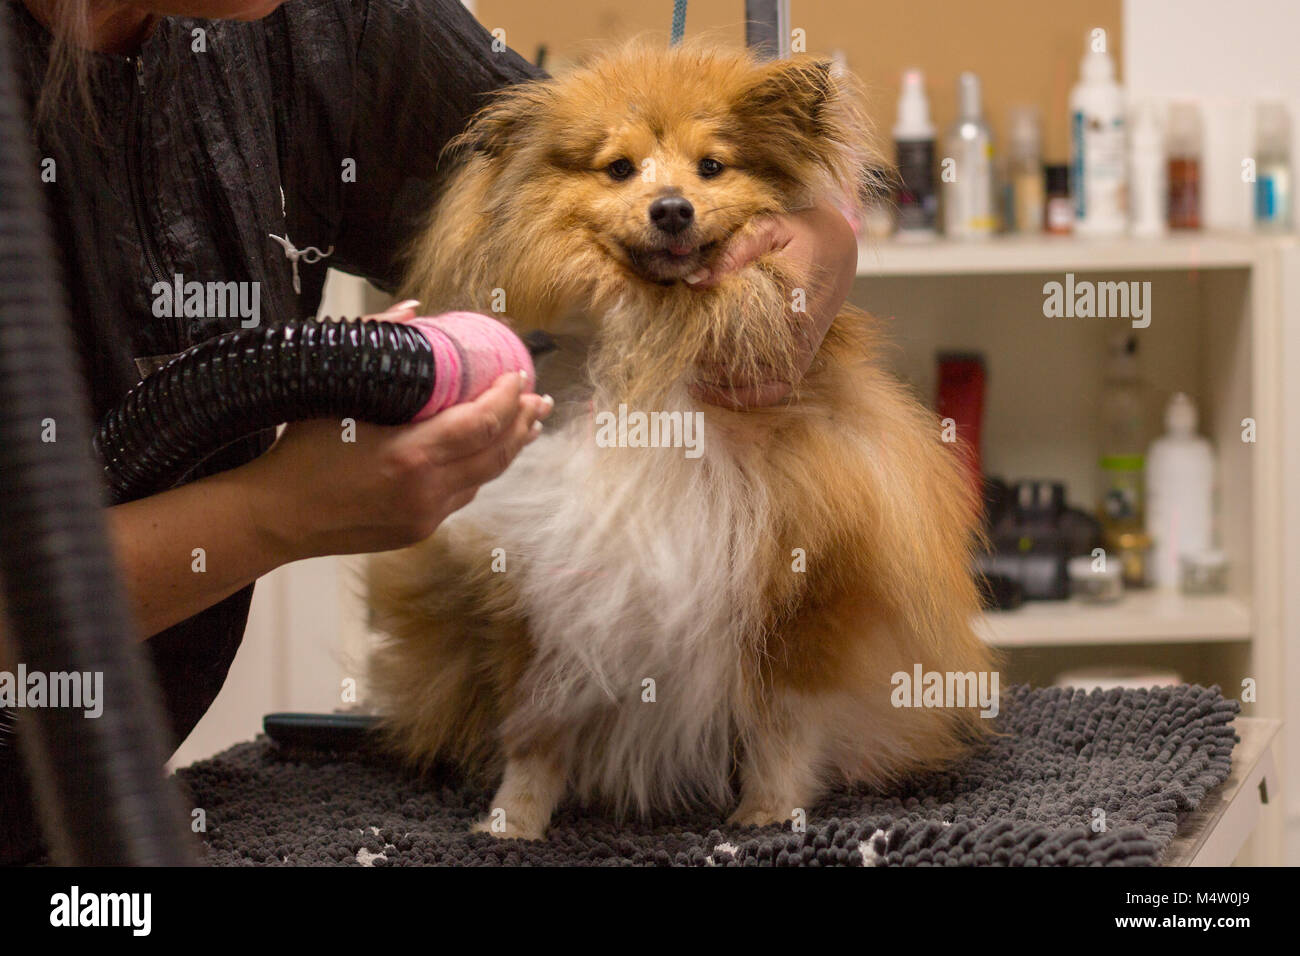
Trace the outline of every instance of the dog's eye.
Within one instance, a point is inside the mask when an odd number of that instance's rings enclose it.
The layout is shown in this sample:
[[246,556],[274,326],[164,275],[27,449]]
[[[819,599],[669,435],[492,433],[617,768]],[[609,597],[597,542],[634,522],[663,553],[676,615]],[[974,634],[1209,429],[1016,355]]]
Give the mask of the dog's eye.
[[630,161],[625,158],[621,158],[614,161],[607,166],[606,170],[613,179],[619,181],[625,180],[631,176],[635,171],[635,167]]
[[699,161],[698,168],[699,175],[704,178],[711,178],[720,174],[724,168],[723,164],[719,161],[711,157],[707,157]]

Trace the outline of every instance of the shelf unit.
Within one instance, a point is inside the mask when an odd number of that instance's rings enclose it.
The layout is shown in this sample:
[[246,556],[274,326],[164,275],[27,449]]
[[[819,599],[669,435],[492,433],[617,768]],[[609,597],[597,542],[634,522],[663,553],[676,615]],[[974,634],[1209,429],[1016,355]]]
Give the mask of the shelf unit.
[[1013,611],[986,613],[976,622],[976,630],[992,645],[1003,648],[1059,646],[1219,642],[1250,642],[1252,634],[1252,617],[1249,604],[1231,596],[1209,596],[1187,597],[1155,591],[1133,592],[1114,604],[1094,605],[1076,601],[1031,602]]
[[1039,237],[999,236],[982,241],[941,239],[909,241],[888,240],[862,242],[859,247],[858,276],[935,276],[977,274],[1011,274],[1149,270],[1250,269],[1256,264],[1263,249],[1295,243],[1291,238],[1266,239],[1249,234],[1174,233],[1160,239],[1083,239],[1072,237],[1048,236]]
[[[1242,716],[1281,719],[1285,712],[1283,639],[1300,621],[1300,603],[1288,595],[1282,574],[1296,556],[1283,467],[1296,462],[1300,428],[1283,414],[1300,393],[1283,374],[1285,355],[1300,324],[1300,246],[1295,238],[1226,233],[1185,233],[1154,240],[1087,240],[1070,237],[1000,237],[982,241],[870,241],[860,244],[858,275],[850,301],[879,317],[895,347],[888,356],[895,371],[927,401],[934,397],[936,351],[981,351],[989,368],[982,443],[984,471],[1012,480],[1031,477],[1064,480],[1070,504],[1090,509],[1099,489],[1095,466],[1106,338],[1124,328],[1138,337],[1148,423],[1159,424],[1167,397],[1176,390],[1191,393],[1200,411],[1200,429],[1215,445],[1218,469],[1218,535],[1230,563],[1228,594],[1195,598],[1154,591],[1130,592],[1114,605],[1089,605],[1078,601],[1032,602],[1016,611],[987,613],[976,622],[977,631],[1001,652],[1004,685],[1022,680],[1049,685],[1064,670],[1109,663],[1178,670],[1189,681],[1219,684],[1227,697],[1241,698],[1244,680],[1254,681],[1256,700],[1242,703]],[[1075,280],[1149,282],[1152,323],[1139,330],[1124,318],[1057,318],[1044,315],[1045,283]],[[1265,822],[1245,858],[1265,862],[1278,860],[1282,820],[1276,812]],[[1255,422],[1255,442],[1243,441],[1243,418]]]

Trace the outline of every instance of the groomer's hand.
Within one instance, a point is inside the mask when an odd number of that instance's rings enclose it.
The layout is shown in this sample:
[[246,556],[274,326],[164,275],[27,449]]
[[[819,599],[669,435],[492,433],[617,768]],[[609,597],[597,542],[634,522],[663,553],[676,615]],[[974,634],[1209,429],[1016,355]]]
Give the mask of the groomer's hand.
[[[846,219],[835,204],[824,199],[808,209],[796,213],[765,217],[725,247],[711,270],[703,270],[686,280],[695,288],[706,289],[720,282],[726,275],[745,269],[765,254],[776,253],[786,260],[792,275],[805,277],[807,313],[791,313],[791,321],[801,321],[800,374],[806,372],[837,313],[847,299],[857,268],[857,241]],[[697,398],[715,405],[739,409],[779,404],[790,395],[792,383],[774,379],[763,381],[731,381],[726,369],[718,368],[713,382],[694,387]]]
[[429,536],[447,516],[470,502],[481,485],[501,474],[523,447],[536,438],[555,404],[548,398],[525,392],[523,377],[510,372],[474,401],[456,405],[427,420],[402,426],[380,426],[357,422],[348,442],[340,420],[320,420],[290,424],[267,453],[245,467],[255,470],[249,482],[255,524],[267,530],[272,547],[287,561],[321,555],[384,551],[411,545]]

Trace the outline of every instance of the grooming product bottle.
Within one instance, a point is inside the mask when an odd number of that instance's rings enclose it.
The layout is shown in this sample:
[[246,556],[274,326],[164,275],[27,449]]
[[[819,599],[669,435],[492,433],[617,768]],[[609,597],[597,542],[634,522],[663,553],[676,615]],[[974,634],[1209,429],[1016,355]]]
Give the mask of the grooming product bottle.
[[961,74],[958,83],[959,114],[945,141],[945,158],[954,160],[952,181],[944,181],[943,197],[945,233],[953,238],[980,238],[991,236],[997,225],[993,176],[993,146],[991,132],[982,114],[980,81],[975,74],[969,71]]
[[1037,234],[1044,228],[1045,203],[1045,184],[1041,153],[1041,138],[1038,111],[1032,107],[1020,107],[1013,110],[1011,116],[1009,146],[1009,175],[1011,190],[1011,207],[1010,230],[1022,234]]
[[1012,189],[1013,228],[1016,233],[1033,234],[1042,231],[1045,214],[1046,190],[1041,148],[1041,129],[1037,110],[1032,107],[1021,107],[1013,111],[1011,125],[1010,160],[1009,166]]
[[1201,225],[1201,181],[1202,133],[1199,112],[1193,103],[1174,103],[1170,108],[1167,142],[1168,156],[1168,222],[1171,229],[1199,229]]
[[1158,587],[1172,589],[1179,587],[1182,559],[1203,554],[1211,548],[1213,499],[1214,457],[1208,440],[1196,434],[1197,410],[1194,401],[1185,393],[1177,393],[1171,398],[1165,413],[1166,433],[1152,443],[1147,462],[1146,491],[1146,527],[1154,543],[1149,569],[1153,583]]
[[897,228],[899,238],[932,238],[937,232],[938,199],[935,181],[935,129],[931,121],[923,74],[918,68],[904,71],[898,109],[898,119],[893,131],[899,182],[896,192]]
[[1112,538],[1124,533],[1142,531],[1144,519],[1144,499],[1145,436],[1142,411],[1142,388],[1137,361],[1137,338],[1131,334],[1119,333],[1109,342],[1106,372],[1101,398],[1102,432],[1101,456],[1099,460],[1102,492],[1099,517],[1106,535]]
[[1044,167],[1044,177],[1046,197],[1044,215],[1044,230],[1051,235],[1069,235],[1073,232],[1074,218],[1074,207],[1070,191],[1070,167],[1065,164],[1049,164]]
[[1131,231],[1134,236],[1148,238],[1164,236],[1167,231],[1167,191],[1164,135],[1158,107],[1149,100],[1135,111],[1129,142],[1130,192],[1132,217]]
[[1256,113],[1256,169],[1254,219],[1257,229],[1268,232],[1285,231],[1292,227],[1293,182],[1289,157],[1290,123],[1284,102],[1271,101],[1259,103]]
[[1123,93],[1115,78],[1114,64],[1105,46],[1105,34],[1094,30],[1088,40],[1086,52],[1081,62],[1081,78],[1070,94],[1072,169],[1072,183],[1075,201],[1075,232],[1087,236],[1116,236],[1127,229],[1127,162]]

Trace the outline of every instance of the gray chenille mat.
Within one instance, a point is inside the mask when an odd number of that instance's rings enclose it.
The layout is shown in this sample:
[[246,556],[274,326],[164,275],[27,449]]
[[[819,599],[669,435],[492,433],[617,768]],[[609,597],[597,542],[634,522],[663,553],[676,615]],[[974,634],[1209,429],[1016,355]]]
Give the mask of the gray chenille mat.
[[555,813],[546,841],[533,843],[468,833],[469,825],[487,811],[492,791],[443,774],[422,779],[377,756],[286,752],[262,737],[177,772],[206,819],[205,858],[210,865],[618,865],[746,866],[1050,865],[1150,865],[1158,862],[1183,817],[1227,777],[1236,736],[1230,723],[1240,707],[1213,689],[1184,685],[1147,690],[1085,691],[1015,687],[1004,694],[997,727],[1004,734],[951,769],[917,778],[887,795],[844,788],[810,810],[805,829],[730,826],[721,815],[703,812],[621,823],[596,811],[568,804]]

